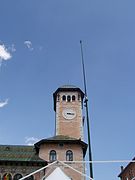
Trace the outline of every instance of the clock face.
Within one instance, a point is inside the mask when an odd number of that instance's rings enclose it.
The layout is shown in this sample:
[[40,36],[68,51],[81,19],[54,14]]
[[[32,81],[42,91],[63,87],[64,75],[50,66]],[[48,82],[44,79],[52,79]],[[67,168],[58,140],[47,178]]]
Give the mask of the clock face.
[[76,117],[76,112],[74,110],[70,109],[66,109],[64,110],[63,110],[62,114],[65,119],[70,120]]

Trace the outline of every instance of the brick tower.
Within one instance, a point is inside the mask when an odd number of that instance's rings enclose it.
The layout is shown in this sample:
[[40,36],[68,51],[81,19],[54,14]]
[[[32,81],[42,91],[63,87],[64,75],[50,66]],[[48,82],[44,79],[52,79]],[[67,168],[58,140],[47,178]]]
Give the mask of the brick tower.
[[82,110],[82,106],[84,94],[80,89],[74,86],[69,86],[69,85],[67,86],[63,86],[57,89],[53,95],[54,99],[54,107],[56,118],[55,116],[56,122],[56,135],[60,135],[69,136],[78,139],[83,139],[83,123]]
[[[63,161],[67,164],[68,164],[73,168],[82,173],[85,173],[85,167],[83,163],[74,163],[74,161],[83,161],[86,153],[87,148],[87,144],[83,141],[83,122],[82,107],[84,95],[80,88],[73,86],[64,86],[60,87],[54,92],[53,96],[54,100],[55,122],[55,136],[51,137],[52,138],[43,139],[36,143],[35,146],[36,150],[39,154],[40,158],[45,160],[49,163],[53,162],[54,161]],[[53,173],[55,169],[56,169],[58,165],[62,171],[71,179],[76,180],[85,180],[84,176],[80,175],[81,174],[77,172],[66,166],[62,166],[58,164],[54,166],[47,169],[46,173],[49,172],[46,176],[48,176],[48,174]]]

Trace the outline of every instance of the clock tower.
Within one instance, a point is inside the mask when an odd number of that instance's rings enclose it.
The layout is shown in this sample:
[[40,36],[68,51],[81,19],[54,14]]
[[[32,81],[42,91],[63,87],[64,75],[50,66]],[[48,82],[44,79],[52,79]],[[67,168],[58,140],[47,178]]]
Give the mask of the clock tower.
[[69,85],[65,85],[65,86],[60,87],[55,91],[53,95],[54,101],[55,120],[55,126],[56,136],[59,135],[69,136],[70,137],[83,140],[83,122],[82,107],[84,95],[80,88],[73,86]]
[[[55,136],[45,139],[43,139],[36,143],[35,146],[36,151],[40,158],[45,160],[49,163],[53,163],[51,162],[56,161],[58,163],[46,169],[46,178],[51,172],[51,174],[55,173],[55,169],[60,166],[60,170],[64,172],[69,179],[78,180],[85,180],[85,175],[84,177],[85,170],[85,166],[83,162],[86,154],[87,149],[87,145],[83,140],[83,118],[82,111],[84,94],[81,90],[80,88],[74,86],[68,85],[64,85],[66,86],[59,87],[53,94],[54,101],[55,121]],[[61,162],[65,162],[66,164],[65,165],[61,164]],[[81,162],[76,164],[75,161]]]

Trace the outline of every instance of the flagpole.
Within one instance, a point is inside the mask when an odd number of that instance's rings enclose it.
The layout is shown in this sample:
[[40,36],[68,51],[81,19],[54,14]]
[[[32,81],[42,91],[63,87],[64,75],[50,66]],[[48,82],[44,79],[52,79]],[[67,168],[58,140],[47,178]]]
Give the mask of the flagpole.
[[89,153],[89,162],[90,160],[89,166],[90,176],[93,180],[93,170],[92,157],[91,144],[90,135],[90,131],[89,118],[88,103],[87,89],[86,82],[85,66],[84,63],[83,50],[82,41],[80,40],[81,53],[82,63],[83,77],[84,89],[85,93],[85,97],[84,101],[86,110],[86,114],[87,126],[88,143]]

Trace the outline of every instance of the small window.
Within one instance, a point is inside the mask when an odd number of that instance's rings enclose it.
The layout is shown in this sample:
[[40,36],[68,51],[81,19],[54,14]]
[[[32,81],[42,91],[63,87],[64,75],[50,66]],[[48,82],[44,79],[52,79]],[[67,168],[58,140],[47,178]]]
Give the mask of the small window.
[[71,100],[71,96],[69,94],[67,97],[67,101],[70,102]]
[[49,159],[51,161],[56,161],[57,157],[56,159],[56,151],[55,150],[51,150],[50,152]]
[[70,150],[69,149],[66,153],[66,161],[73,161],[73,152]]
[[3,176],[3,178],[1,179],[6,180],[12,180],[12,178],[11,174],[7,173]]
[[10,147],[8,146],[4,149],[7,151],[11,150],[10,149]]
[[75,101],[75,95],[72,96],[72,101]]
[[64,101],[66,101],[66,96],[64,94],[62,97],[63,102]]
[[59,147],[63,147],[65,145],[63,143],[59,143]]

